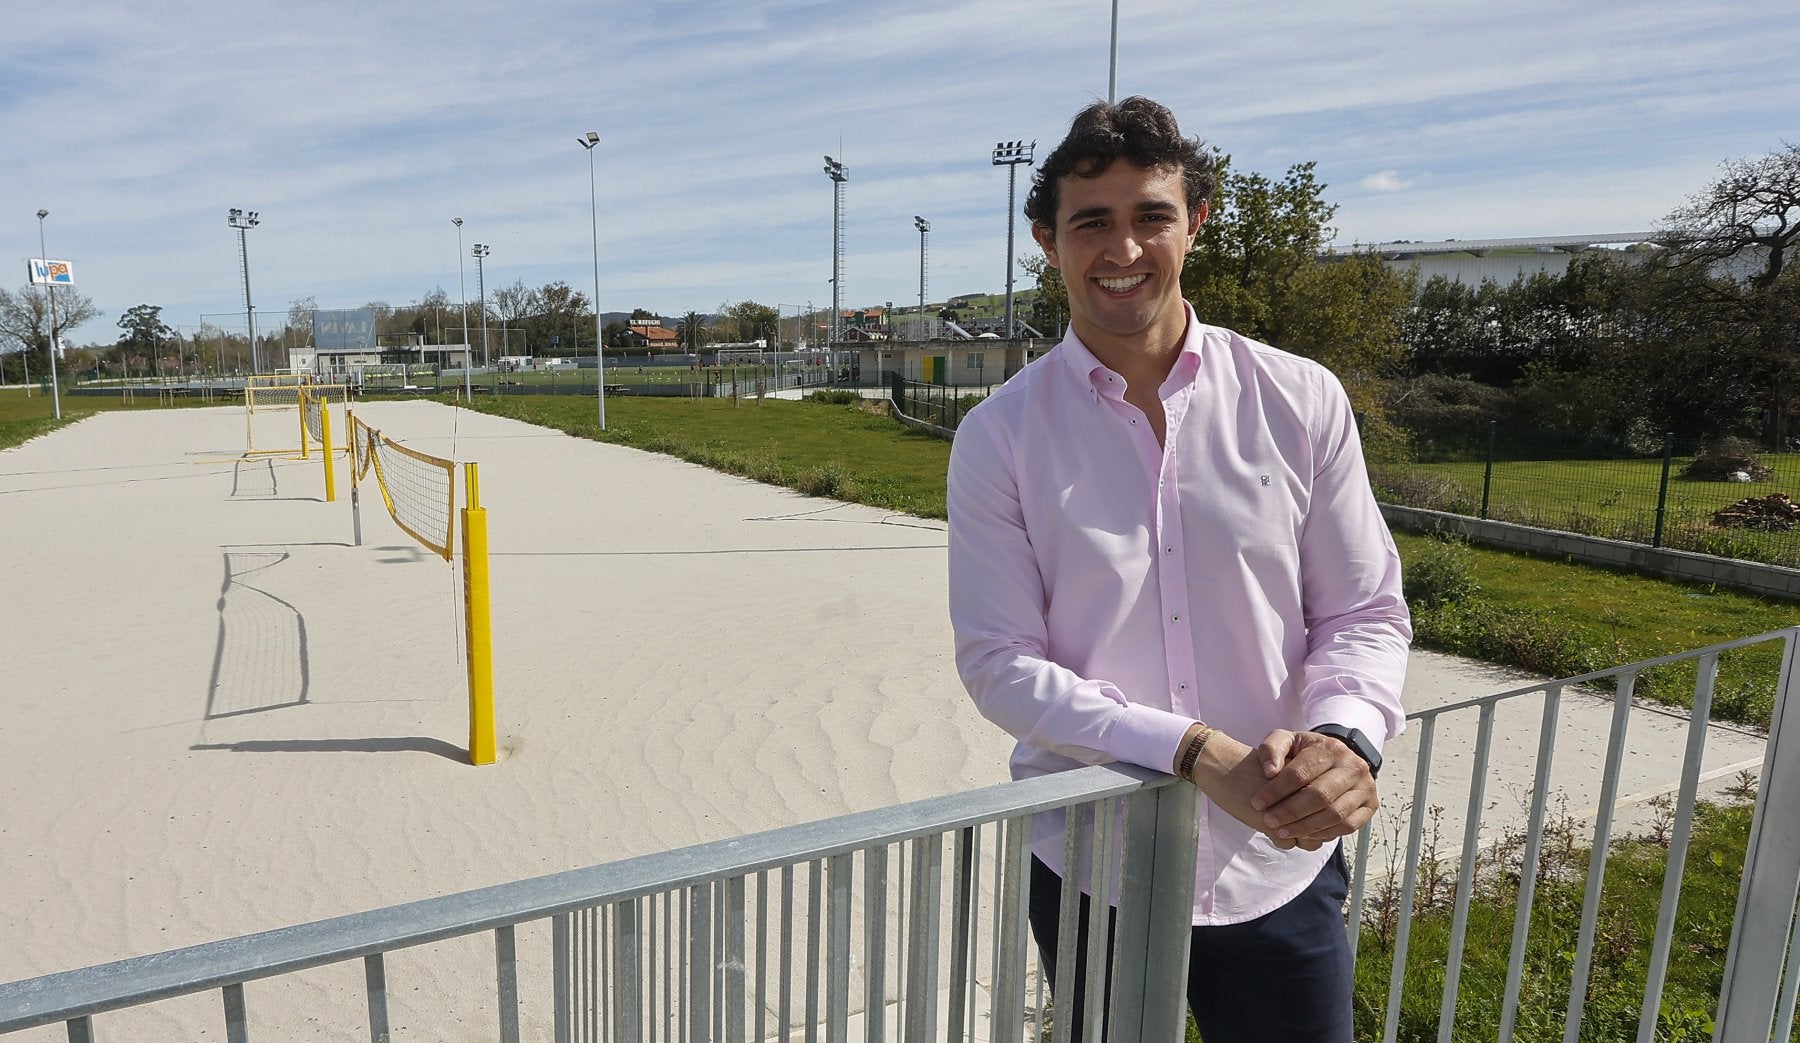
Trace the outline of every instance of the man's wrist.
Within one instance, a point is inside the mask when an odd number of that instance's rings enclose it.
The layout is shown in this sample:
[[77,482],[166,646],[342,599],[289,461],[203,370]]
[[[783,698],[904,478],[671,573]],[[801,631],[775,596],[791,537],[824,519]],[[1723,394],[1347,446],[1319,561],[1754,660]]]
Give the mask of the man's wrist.
[[1337,740],[1369,765],[1371,777],[1377,777],[1383,761],[1381,751],[1358,729],[1334,723],[1325,723],[1314,726],[1311,731]]

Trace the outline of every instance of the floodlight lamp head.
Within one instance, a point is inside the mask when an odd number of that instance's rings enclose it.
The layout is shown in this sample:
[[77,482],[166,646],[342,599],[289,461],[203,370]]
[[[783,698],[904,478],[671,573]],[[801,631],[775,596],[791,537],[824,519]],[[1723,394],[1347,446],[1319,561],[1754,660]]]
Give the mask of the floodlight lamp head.
[[46,209],[39,209],[36,214],[37,218],[41,221],[47,217],[50,212]]
[[585,140],[589,145],[597,144],[600,140],[599,136],[596,132],[590,131],[585,133]]
[[258,212],[252,211],[247,214],[247,221],[249,225],[254,226],[259,224],[259,216]]
[[453,224],[459,228],[463,225],[463,219],[459,217],[453,217],[452,220]]
[[[228,221],[234,223],[239,220],[242,214],[242,210],[238,208],[232,208],[228,210]],[[39,216],[43,216],[41,212]]]

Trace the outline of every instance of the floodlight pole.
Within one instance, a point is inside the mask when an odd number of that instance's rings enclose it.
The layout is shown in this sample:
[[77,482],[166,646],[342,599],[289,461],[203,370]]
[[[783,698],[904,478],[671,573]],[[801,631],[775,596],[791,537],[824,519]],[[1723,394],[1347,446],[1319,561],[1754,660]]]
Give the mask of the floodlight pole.
[[847,166],[827,155],[824,170],[833,183],[833,253],[831,285],[832,289],[831,350],[835,351],[840,338],[841,304],[841,276],[843,185],[848,179]]
[[260,224],[258,212],[231,208],[228,212],[228,224],[237,230],[240,247],[240,262],[244,292],[247,334],[251,356],[252,373],[260,372],[260,358],[257,346],[249,273],[248,268],[246,231]]
[[1111,7],[1111,26],[1109,60],[1108,91],[1107,99],[1109,104],[1116,104],[1116,85],[1118,36],[1119,0],[1113,0]]
[[993,165],[1006,165],[1009,169],[1009,190],[1007,212],[1007,238],[1005,336],[1010,341],[1015,335],[1014,310],[1014,229],[1017,167],[1021,164],[1029,165],[1033,163],[1034,141],[1028,144],[1017,141],[998,143],[993,152]]
[[604,360],[602,315],[599,302],[599,284],[597,218],[597,203],[594,150],[601,140],[596,132],[588,131],[577,141],[587,152],[590,162],[590,197],[594,282],[594,296],[593,305],[595,314],[598,426],[602,432],[606,431]]
[[490,366],[488,318],[485,301],[484,260],[492,253],[489,246],[477,243],[473,248],[473,255],[477,261],[478,275],[478,290],[482,314],[483,352],[484,368]]
[[920,234],[919,304],[918,317],[918,341],[925,341],[925,302],[927,279],[927,240],[930,229],[930,222],[919,216],[914,217],[915,226]]
[[41,209],[36,212],[40,227],[40,259],[45,266],[46,289],[48,294],[50,310],[50,340],[48,356],[53,396],[54,419],[61,420],[60,399],[57,370],[57,349],[59,344],[57,315],[54,288],[48,269],[48,258],[44,232],[44,221],[49,212],[45,209]]
[[457,229],[458,241],[459,275],[459,287],[462,303],[463,335],[463,346],[465,350],[463,365],[465,380],[465,401],[472,402],[472,348],[470,341],[467,309],[465,265],[463,259],[462,232],[463,218],[453,216],[452,220]]

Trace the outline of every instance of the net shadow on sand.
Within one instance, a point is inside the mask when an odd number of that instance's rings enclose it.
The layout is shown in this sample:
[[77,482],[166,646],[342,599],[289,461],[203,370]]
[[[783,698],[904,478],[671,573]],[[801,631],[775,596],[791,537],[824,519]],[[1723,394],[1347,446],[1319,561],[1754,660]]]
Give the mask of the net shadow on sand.
[[328,752],[378,753],[416,752],[434,754],[462,764],[467,763],[468,751],[444,740],[422,736],[399,736],[352,739],[316,739],[250,740],[222,743],[198,743],[189,747],[196,751],[222,751],[256,753],[315,753]]
[[287,552],[233,552],[224,554],[225,578],[217,604],[219,623],[215,655],[206,701],[206,721],[304,704],[308,701],[310,678],[305,618],[292,604],[252,584],[248,578],[287,561]]

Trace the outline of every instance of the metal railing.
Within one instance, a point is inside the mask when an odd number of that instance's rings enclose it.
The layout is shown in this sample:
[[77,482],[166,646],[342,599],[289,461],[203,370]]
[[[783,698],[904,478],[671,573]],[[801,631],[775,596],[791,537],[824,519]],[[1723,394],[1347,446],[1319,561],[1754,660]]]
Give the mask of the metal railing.
[[[1111,1005],[1088,1002],[1083,1037],[1126,1041],[1180,1039],[1184,1018],[1185,942],[1193,895],[1195,791],[1153,771],[1106,765],[977,790],[0,986],[0,1033],[64,1022],[69,1039],[134,1038],[125,1009],[216,989],[227,1040],[249,1040],[253,1013],[245,983],[360,959],[369,1038],[389,1039],[389,995],[417,984],[391,978],[388,956],[410,947],[489,933],[495,1021],[487,1037],[518,1041],[524,1014],[562,1041],[697,1043],[701,1041],[973,1041],[983,1013],[992,1043],[1067,1043],[1071,1019],[1049,1017],[1026,921],[1032,817],[1066,807],[1092,812],[1067,815],[1064,864],[1099,867],[1087,890],[1120,895],[1119,907],[1090,903],[1090,945],[1118,923],[1111,980],[1076,983],[1091,997],[1110,987]],[[1560,988],[1558,1028],[1567,1043],[1593,1036],[1597,980],[1618,963],[1641,959],[1645,968],[1636,1007],[1638,1041],[1658,1039],[1697,818],[1724,774],[1747,763],[1760,768],[1728,944],[1715,966],[1717,1004],[1706,1014],[1720,1043],[1761,1043],[1792,1034],[1800,961],[1793,949],[1800,848],[1790,809],[1800,805],[1800,716],[1787,697],[1800,683],[1798,628],[1413,712],[1409,734],[1390,744],[1383,814],[1357,837],[1347,931],[1382,996],[1359,998],[1359,1039],[1550,1038],[1541,1018],[1525,1027],[1523,1004]],[[1654,931],[1624,947],[1600,937],[1609,857],[1646,794],[1621,795],[1645,756],[1673,799],[1658,830],[1666,847]],[[1709,710],[1722,657],[1771,653],[1778,646],[1782,659],[1768,738],[1735,733],[1737,763],[1708,767]],[[1695,674],[1679,759],[1628,740],[1648,728],[1630,697],[1640,676],[1691,667]],[[1556,867],[1545,846],[1584,816],[1552,820],[1556,793],[1592,804],[1592,833]],[[1433,849],[1440,812],[1432,793],[1462,784],[1458,854],[1444,859]],[[1549,938],[1540,908],[1555,889],[1581,896],[1570,936]],[[1529,808],[1517,821],[1491,814],[1490,788],[1530,775]],[[1511,920],[1506,943],[1470,947],[1475,914]],[[1421,900],[1436,869],[1456,876],[1444,904]],[[548,924],[548,955],[521,946],[517,930]],[[1075,888],[1064,888],[1062,946],[1074,946]],[[1493,988],[1466,988],[1485,959]],[[1385,848],[1400,879],[1375,871]],[[530,986],[549,995],[539,1007],[521,999]]]
[[[1800,714],[1787,697],[1800,683],[1794,645],[1800,629],[1790,629],[1560,680],[1548,681],[1412,713],[1408,743],[1416,748],[1409,782],[1403,759],[1395,757],[1383,786],[1383,804],[1407,816],[1399,884],[1372,875],[1381,830],[1375,825],[1359,834],[1349,916],[1351,936],[1369,944],[1370,889],[1384,890],[1392,927],[1385,1001],[1379,1004],[1380,1027],[1358,1035],[1384,1041],[1428,1038],[1425,1025],[1402,1026],[1409,991],[1421,974],[1408,955],[1420,918],[1422,872],[1442,868],[1456,873],[1443,948],[1428,960],[1443,977],[1433,1026],[1436,1039],[1493,1038],[1505,1043],[1519,1033],[1523,984],[1564,986],[1560,1037],[1568,1043],[1581,1039],[1597,960],[1646,961],[1635,1039],[1655,1040],[1703,781],[1716,784],[1721,770],[1702,771],[1709,740],[1718,730],[1708,720],[1721,657],[1777,642],[1783,651],[1773,721],[1766,744],[1760,744],[1758,795],[1715,1012],[1719,1043],[1790,1038],[1800,959],[1789,960],[1800,879],[1800,839],[1789,826],[1795,801],[1800,799]],[[1596,948],[1608,864],[1624,815],[1671,788],[1670,818],[1655,826],[1667,851],[1653,935],[1646,946]],[[1694,666],[1693,698],[1680,763],[1659,765],[1675,784],[1623,798],[1635,682],[1645,673]],[[1575,861],[1584,861],[1578,926],[1572,937],[1533,939],[1543,928],[1542,908],[1533,908],[1546,864],[1545,836],[1556,834],[1550,808],[1558,792],[1591,805],[1592,829]],[[1469,961],[1494,955],[1468,951],[1472,906],[1478,894],[1490,907],[1512,907],[1503,986],[1490,995],[1466,996],[1461,986]],[[1431,805],[1432,789],[1460,783],[1467,779],[1457,855],[1445,860],[1426,848],[1444,808]],[[1488,786],[1521,779],[1530,772],[1529,808],[1522,822],[1491,822]],[[1457,772],[1433,759],[1435,740],[1457,728],[1467,740],[1471,715],[1474,734]],[[1501,742],[1507,764],[1495,757],[1496,719],[1503,711],[1514,715]],[[1589,721],[1569,728],[1562,717],[1577,700],[1588,703]],[[1594,704],[1605,706],[1604,735],[1595,730]],[[1538,705],[1534,749],[1528,704]],[[1604,743],[1598,772],[1591,770],[1597,740]],[[1557,774],[1558,748],[1574,766]],[[1494,855],[1510,839],[1511,858]],[[1485,854],[1490,879],[1479,879]],[[1491,1023],[1495,1034],[1469,1029]]]
[[[247,1041],[253,1014],[245,983],[360,958],[370,1039],[390,1038],[389,995],[408,986],[390,976],[387,957],[400,949],[491,932],[497,1019],[491,1035],[508,1042],[521,1039],[520,926],[550,920],[553,1035],[556,1040],[686,1042],[783,1038],[800,1028],[809,1042],[846,1043],[856,1013],[860,1039],[975,1039],[978,1006],[992,1018],[984,1035],[995,1043],[1022,1043],[1027,1024],[1044,1033],[1043,990],[1025,921],[1029,898],[1028,845],[1033,815],[1060,809],[1090,809],[1069,816],[1069,849],[1092,851],[1092,865],[1119,866],[1120,907],[1091,903],[1089,930],[1101,939],[1115,916],[1118,936],[1110,1039],[1171,1040],[1181,1033],[1185,968],[1165,956],[1183,950],[1193,885],[1195,790],[1164,775],[1128,767],[1102,766],[812,823],[0,986],[0,1033],[63,1022],[75,1043],[101,1038],[102,1014],[216,989],[227,1040]],[[1075,938],[1073,904],[1065,903],[1064,938]],[[116,1038],[140,1038],[123,1025]]]

